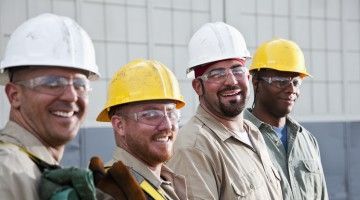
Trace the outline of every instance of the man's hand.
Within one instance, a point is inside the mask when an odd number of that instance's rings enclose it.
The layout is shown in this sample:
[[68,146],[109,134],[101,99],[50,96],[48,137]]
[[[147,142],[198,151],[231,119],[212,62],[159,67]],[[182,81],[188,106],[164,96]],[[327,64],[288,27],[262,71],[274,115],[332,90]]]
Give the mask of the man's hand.
[[90,162],[89,169],[93,171],[95,186],[104,192],[112,196],[117,200],[146,200],[145,195],[141,188],[126,166],[120,161],[113,164],[107,171],[104,169],[104,165],[101,159],[97,157],[92,157]]

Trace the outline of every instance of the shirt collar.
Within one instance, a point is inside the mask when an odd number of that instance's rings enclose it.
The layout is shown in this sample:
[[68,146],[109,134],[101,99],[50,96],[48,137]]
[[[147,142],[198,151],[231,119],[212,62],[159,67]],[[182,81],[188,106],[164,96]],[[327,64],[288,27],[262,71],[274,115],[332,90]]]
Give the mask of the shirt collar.
[[50,164],[59,164],[52,156],[50,152],[38,139],[38,138],[15,122],[11,121],[8,121],[3,130],[1,130],[1,138],[0,138],[2,141],[11,143],[21,147],[23,147],[40,159]]

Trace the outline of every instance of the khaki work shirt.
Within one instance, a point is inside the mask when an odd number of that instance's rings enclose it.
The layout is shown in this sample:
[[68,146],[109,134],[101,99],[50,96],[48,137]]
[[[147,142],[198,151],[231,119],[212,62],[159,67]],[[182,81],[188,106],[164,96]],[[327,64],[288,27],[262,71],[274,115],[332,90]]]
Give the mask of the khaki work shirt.
[[269,153],[282,178],[281,184],[283,192],[284,199],[289,200],[298,200],[303,199],[310,200],[328,200],[328,194],[324,174],[321,162],[319,147],[315,137],[309,132],[295,121],[288,116],[286,120],[288,136],[288,150],[286,151],[282,143],[276,133],[272,128],[272,126],[261,121],[252,114],[248,108],[244,113],[244,117],[256,125],[262,133],[268,148]]
[[0,199],[35,200],[39,199],[38,192],[38,188],[41,176],[41,173],[36,164],[29,158],[27,154],[20,150],[18,146],[22,146],[37,157],[50,164],[58,164],[47,149],[37,138],[17,124],[15,122],[9,121],[4,128],[5,129],[0,130],[0,140],[6,143],[0,144]]
[[122,161],[124,165],[128,166],[138,173],[145,179],[153,185],[157,190],[161,188],[165,193],[166,198],[169,200],[186,200],[187,198],[185,180],[184,176],[174,174],[170,169],[163,165],[161,169],[161,179],[155,176],[155,174],[143,163],[137,159],[125,150],[119,147],[116,147],[112,160],[109,161],[108,166],[112,166],[116,161]]
[[189,199],[218,200],[231,200],[235,199],[260,200],[282,200],[279,176],[275,168],[272,164],[266,149],[266,146],[261,134],[255,126],[245,120],[243,125],[245,130],[248,134],[253,148],[245,143],[238,137],[209,114],[203,109],[199,107],[195,116],[181,128],[174,146],[174,155],[167,164],[176,173],[184,175],[186,178]]

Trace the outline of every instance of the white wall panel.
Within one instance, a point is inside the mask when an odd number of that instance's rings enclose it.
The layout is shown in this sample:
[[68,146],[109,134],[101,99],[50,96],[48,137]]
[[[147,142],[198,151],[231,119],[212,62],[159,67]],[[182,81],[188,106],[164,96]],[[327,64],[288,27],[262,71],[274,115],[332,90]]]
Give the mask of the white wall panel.
[[310,23],[309,19],[305,18],[295,18],[294,23],[293,38],[297,43],[301,45],[302,48],[310,48]]
[[172,14],[170,10],[158,9],[157,9],[153,11],[153,20],[152,24],[154,33],[153,34],[153,38],[156,43],[163,43],[170,44],[172,41],[172,28],[171,30],[172,24]]
[[[274,14],[273,11],[272,7],[273,3],[272,2],[274,1],[270,0],[258,0],[256,1],[257,9],[257,13],[262,14]],[[242,4],[245,5],[247,4]]]
[[189,9],[187,10],[191,9],[192,3],[191,4],[192,0],[174,0],[172,1],[173,3],[173,8],[178,9]]
[[273,28],[274,35],[275,37],[288,38],[289,38],[290,31],[289,30],[289,18],[281,17],[274,17],[274,30]]
[[76,14],[76,5],[74,1],[64,0],[55,0],[53,1],[52,2],[52,6],[53,4],[52,12],[56,14],[70,17],[76,20],[78,20]]
[[311,20],[311,33],[310,31],[311,37],[311,48],[316,49],[324,49],[325,47],[326,34],[325,33],[325,27],[324,20],[320,20],[314,19],[315,20]]
[[356,114],[360,113],[359,98],[360,100],[360,83],[358,82],[350,82],[348,85],[348,92],[346,96],[346,111],[350,114]]
[[104,27],[105,23],[104,22],[104,9],[102,4],[94,3],[85,3],[81,4],[81,24],[82,26],[88,33],[93,40],[102,40],[105,38]]
[[328,96],[326,83],[314,83],[313,86],[313,91],[312,89],[313,95],[311,96],[306,96],[303,98],[312,98],[314,99],[313,104],[313,111],[312,109],[313,114],[318,115],[325,115],[328,110]]
[[[326,63],[325,70],[327,71],[328,77],[331,82],[333,81],[340,82],[342,79],[344,71],[343,68],[345,67],[343,67],[341,62],[342,56],[340,52],[328,52],[327,55]],[[339,91],[341,91],[340,89]]]
[[126,28],[128,31],[128,41],[131,42],[147,42],[148,31],[147,26],[148,26],[146,8],[144,7],[131,7],[127,8],[127,14],[128,26],[127,24]]
[[273,0],[273,8],[275,12],[276,15],[288,16],[289,14],[289,1],[287,0]]
[[128,62],[132,60],[140,58],[144,58],[144,59],[148,58],[148,52],[147,45],[145,44],[138,44],[134,43],[136,44],[129,44],[128,48],[129,52]]
[[360,34],[359,29],[359,25],[360,25],[358,21],[347,21],[344,25],[344,32],[343,30],[344,38],[344,48],[347,50],[360,50],[359,44],[360,45],[359,39]]
[[106,43],[105,43],[101,41],[93,41],[96,55],[96,62],[99,68],[99,71],[103,78],[107,78],[107,68],[106,51]]
[[111,78],[116,72],[120,67],[128,62],[127,58],[129,57],[127,52],[127,45],[124,43],[109,43],[107,46],[107,57],[108,63],[107,61],[107,66],[102,66],[105,67],[107,70],[107,74],[104,74],[104,78],[111,79]]
[[[29,17],[33,17],[39,14],[52,11],[52,2],[48,0],[28,0],[28,4],[32,6],[30,6],[28,7],[29,13]],[[72,2],[71,2],[72,4],[74,3]],[[74,8],[74,5],[73,6]]]
[[343,1],[342,2],[343,8],[342,12],[344,13],[344,18],[347,19],[359,19],[359,0],[345,0]]
[[311,66],[312,70],[312,74],[310,74],[314,77],[312,79],[315,81],[325,81],[329,78],[327,77],[326,60],[326,55],[324,51],[313,51],[312,54],[312,62],[306,62]]
[[209,11],[211,7],[210,4],[211,3],[210,0],[192,0],[191,3],[192,4],[191,9],[199,11]]
[[86,120],[83,126],[92,127],[96,126],[105,125],[105,123],[101,123],[96,121],[96,118],[100,112],[101,112],[105,105],[107,97],[107,90],[109,81],[107,80],[99,80],[91,82],[91,85],[92,91],[89,95],[89,109],[87,115]]
[[340,4],[341,6],[340,1],[343,1],[341,0],[326,0],[326,17],[332,19],[339,19],[341,15],[340,11],[341,9]]
[[292,11],[294,12],[293,15],[296,16],[301,16],[306,17],[310,16],[310,0],[300,0],[302,1],[294,0],[289,0],[289,2],[291,2]]
[[[352,81],[359,81],[360,79],[360,62],[359,57],[360,59],[359,52],[347,52],[349,53],[345,53],[344,62],[345,66],[343,68],[345,75],[345,80]],[[360,92],[360,87],[359,90]],[[351,91],[350,89],[349,91]]]
[[186,78],[186,74],[185,72],[188,65],[188,60],[189,60],[188,56],[188,52],[187,47],[186,45],[182,46],[175,46],[174,49],[174,67],[173,71],[177,78],[181,80],[186,80],[190,82],[191,81]]
[[310,12],[311,16],[317,18],[315,17],[322,18],[325,16],[326,5],[325,7],[325,0],[311,0],[310,3]]
[[335,115],[340,116],[343,112],[343,104],[344,98],[343,100],[343,95],[339,94],[339,92],[337,92],[342,90],[342,84],[340,83],[335,83],[337,82],[328,84],[328,87],[327,92],[329,95],[328,94],[329,107],[328,114],[331,115]]
[[329,50],[341,50],[341,25],[340,21],[327,21],[326,24],[326,42],[325,40],[326,45]]
[[126,36],[127,32],[126,23],[127,23],[126,18],[126,9],[124,6],[111,4],[112,5],[105,5],[105,17],[106,23],[104,23],[106,34],[106,38],[107,40],[118,41],[126,41],[127,37]]
[[173,41],[175,44],[186,45],[187,45],[188,41],[192,34],[191,25],[191,13],[187,11],[176,11],[176,9],[173,13],[173,21],[172,25],[173,29]]
[[272,17],[268,16],[258,16],[257,29],[257,40],[260,42],[267,41],[273,37],[273,32],[274,34],[273,28],[273,24]]
[[244,15],[234,18],[230,18],[228,22],[230,24],[237,28],[243,35],[245,39],[246,43],[248,47],[254,47],[258,45],[257,42],[257,36],[256,32],[257,28],[256,17],[252,15]]

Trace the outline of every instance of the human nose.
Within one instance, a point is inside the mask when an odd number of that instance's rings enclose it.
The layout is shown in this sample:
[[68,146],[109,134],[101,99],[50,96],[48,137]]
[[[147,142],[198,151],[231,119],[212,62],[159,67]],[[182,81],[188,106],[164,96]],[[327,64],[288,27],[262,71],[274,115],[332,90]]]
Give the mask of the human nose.
[[174,123],[170,118],[168,115],[164,115],[161,122],[158,127],[159,130],[171,130],[178,126],[177,122]]
[[234,84],[238,83],[238,81],[234,74],[233,73],[231,69],[228,69],[226,72],[225,84]]
[[77,92],[73,84],[71,83],[70,83],[66,85],[63,93],[61,96],[61,98],[67,101],[72,102],[76,102],[79,97]]

